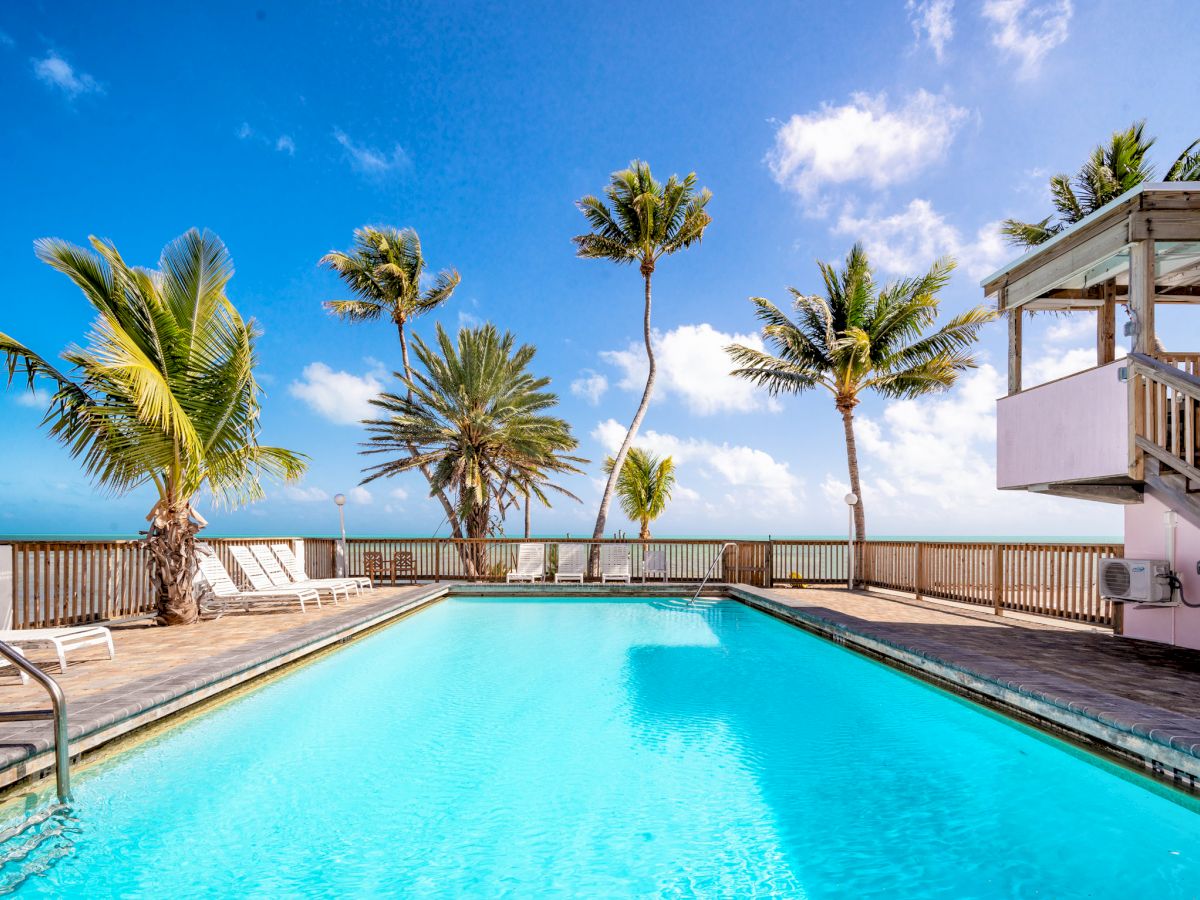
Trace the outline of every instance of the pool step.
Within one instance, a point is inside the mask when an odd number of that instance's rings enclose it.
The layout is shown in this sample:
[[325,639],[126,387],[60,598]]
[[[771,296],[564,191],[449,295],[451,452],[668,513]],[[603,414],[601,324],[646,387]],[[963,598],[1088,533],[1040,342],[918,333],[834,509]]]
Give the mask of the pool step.
[[15,893],[28,879],[44,874],[58,861],[72,852],[73,842],[70,835],[77,830],[68,808],[61,804],[52,804],[30,814],[19,822],[0,831],[0,895]]

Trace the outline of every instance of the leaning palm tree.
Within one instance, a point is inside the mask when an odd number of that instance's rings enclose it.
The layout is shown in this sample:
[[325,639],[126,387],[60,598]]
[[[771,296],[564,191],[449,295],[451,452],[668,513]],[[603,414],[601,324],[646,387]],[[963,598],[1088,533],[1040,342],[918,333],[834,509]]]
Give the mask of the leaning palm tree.
[[[502,507],[526,491],[548,506],[550,492],[579,500],[571,492],[550,480],[555,475],[579,472],[578,464],[587,462],[571,454],[578,445],[567,422],[546,413],[558,403],[556,394],[546,391],[550,379],[532,375],[527,369],[536,352],[531,345],[516,346],[514,337],[490,325],[460,329],[456,341],[438,324],[434,347],[415,338],[415,355],[419,366],[408,376],[395,373],[406,383],[406,394],[385,393],[371,402],[388,415],[365,422],[371,434],[361,453],[387,455],[391,458],[365,469],[364,483],[428,465],[432,491],[442,491],[454,498],[456,512],[469,539],[484,538],[494,533]],[[481,547],[463,555],[470,576],[482,574],[484,559]]]
[[[1108,143],[1097,146],[1084,164],[1075,175],[1059,174],[1050,179],[1051,198],[1056,212],[1037,222],[1028,223],[1008,218],[1002,225],[1002,234],[1013,244],[1029,247],[1039,245],[1138,185],[1153,179],[1154,169],[1147,156],[1157,139],[1144,136],[1145,123],[1144,119],[1112,134]],[[1181,153],[1167,171],[1164,181],[1191,181],[1200,179],[1200,140],[1196,140]]]
[[951,260],[938,261],[922,276],[905,278],[880,287],[875,283],[865,251],[857,243],[850,251],[841,270],[819,261],[826,296],[806,295],[792,287],[795,321],[765,298],[752,298],[766,344],[776,351],[774,355],[738,344],[726,347],[737,367],[732,373],[766,388],[771,394],[800,393],[819,387],[829,390],[842,417],[851,490],[859,497],[854,509],[856,539],[865,539],[866,529],[853,420],[854,410],[863,392],[871,390],[891,399],[915,398],[949,388],[961,372],[976,365],[975,357],[967,351],[983,325],[995,318],[995,313],[981,306],[965,311],[935,331],[930,331],[938,316],[939,295],[955,265]]
[[[332,251],[321,258],[321,264],[335,271],[354,295],[354,299],[326,301],[323,306],[332,314],[348,322],[387,321],[395,326],[400,345],[404,378],[411,376],[406,329],[412,320],[436,309],[448,301],[460,282],[460,275],[453,269],[440,271],[427,288],[422,286],[426,265],[419,237],[414,229],[382,226],[358,228],[355,232],[355,247],[349,252]],[[453,535],[461,538],[462,531],[456,510],[443,491],[434,491],[442,506]],[[417,466],[428,482],[433,474],[424,466]]]
[[[673,457],[660,458],[645,450],[635,447],[631,447],[617,481],[616,491],[623,511],[630,520],[640,524],[639,539],[645,542],[651,538],[649,524],[664,512],[676,482]],[[605,471],[611,473],[615,465],[615,459],[610,457],[605,460]]]
[[260,391],[254,378],[256,326],[239,315],[224,292],[233,270],[226,248],[215,235],[191,230],[164,248],[156,271],[128,266],[112,243],[90,238],[95,253],[54,238],[35,242],[38,258],[70,277],[98,314],[85,348],[72,347],[61,354],[71,369],[66,373],[13,338],[0,333],[0,352],[6,356],[9,382],[21,371],[32,389],[40,376],[55,384],[43,421],[97,484],[118,495],[150,484],[157,499],[147,518],[151,576],[161,624],[187,624],[198,619],[198,605],[193,586],[197,567],[195,534],[207,524],[193,505],[200,491],[209,491],[217,502],[235,506],[262,497],[262,475],[291,480],[303,474],[304,458],[290,451],[258,445]]
[[659,260],[700,242],[711,218],[705,209],[712,195],[707,189],[697,190],[695,172],[681,179],[673,175],[664,185],[655,180],[647,163],[635,160],[628,169],[614,173],[605,191],[608,203],[594,196],[586,196],[577,203],[592,231],[573,238],[579,257],[603,259],[622,264],[638,263],[644,283],[643,333],[648,363],[647,380],[640,403],[614,460],[614,467],[608,476],[593,532],[593,541],[602,538],[618,477],[647,410],[656,378],[656,364],[652,344],[651,319],[651,279]]

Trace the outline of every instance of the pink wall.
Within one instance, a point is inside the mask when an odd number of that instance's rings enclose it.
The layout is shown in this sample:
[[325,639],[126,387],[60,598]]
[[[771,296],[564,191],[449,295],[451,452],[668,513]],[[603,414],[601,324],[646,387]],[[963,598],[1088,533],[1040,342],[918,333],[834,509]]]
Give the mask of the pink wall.
[[1128,386],[1117,377],[1124,360],[1118,361],[1029,389],[997,401],[997,487],[1002,488],[1021,488],[1036,484],[1125,475],[1128,464],[1127,454]]
[[[1200,610],[1182,606],[1162,608],[1137,607],[1125,604],[1124,632],[1126,636],[1200,649]],[[1131,558],[1163,559],[1166,554],[1166,536],[1164,512],[1169,508],[1148,494],[1143,503],[1125,507],[1125,556]],[[1172,564],[1182,580],[1185,594],[1190,602],[1200,603],[1200,576],[1195,569],[1200,558],[1200,529],[1176,516],[1176,554]]]

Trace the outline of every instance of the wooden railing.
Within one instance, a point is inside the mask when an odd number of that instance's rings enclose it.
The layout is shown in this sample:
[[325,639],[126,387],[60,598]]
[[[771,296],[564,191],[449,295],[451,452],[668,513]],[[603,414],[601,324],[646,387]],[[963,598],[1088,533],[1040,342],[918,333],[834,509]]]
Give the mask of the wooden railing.
[[1198,430],[1197,412],[1200,401],[1200,378],[1180,370],[1166,361],[1132,353],[1127,368],[1129,387],[1129,468],[1131,476],[1138,479],[1144,477],[1145,456],[1149,456],[1195,483],[1200,485],[1200,470],[1197,444]]
[[[1112,606],[1099,598],[1096,580],[1098,561],[1123,554],[1120,544],[1081,544],[896,541],[869,541],[856,544],[856,584],[989,608],[999,614],[1016,611],[1107,626],[1112,624]],[[150,615],[155,609],[144,541],[19,541],[11,543],[13,628],[56,626]],[[559,544],[629,543],[631,547],[633,580],[641,581],[647,552],[663,551],[672,581],[697,581],[720,553],[714,580],[762,586],[802,586],[843,583],[847,576],[848,549],[845,541],[825,540],[740,541],[722,552],[720,539],[591,542],[583,539],[546,540],[549,579],[556,572]],[[365,553],[376,552],[389,562],[396,554],[410,554],[419,581],[463,580],[501,582],[516,562],[520,539],[457,541],[445,539],[351,538],[346,547],[347,574],[365,574]],[[303,552],[307,575],[328,578],[336,573],[339,541],[327,539],[242,538],[208,540],[235,579],[241,575],[229,551],[231,546],[286,542]]]
[[1194,377],[1200,377],[1200,352],[1160,352],[1155,354],[1154,358],[1176,369]]

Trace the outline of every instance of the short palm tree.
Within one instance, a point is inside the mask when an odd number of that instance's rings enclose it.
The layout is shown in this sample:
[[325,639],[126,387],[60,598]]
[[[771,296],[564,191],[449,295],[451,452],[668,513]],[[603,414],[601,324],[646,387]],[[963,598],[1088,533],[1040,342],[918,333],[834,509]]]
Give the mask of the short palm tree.
[[[385,461],[366,468],[363,483],[426,466],[431,470],[431,490],[442,491],[454,498],[456,512],[469,538],[485,538],[495,531],[498,512],[516,496],[527,492],[549,506],[549,492],[579,499],[551,479],[558,474],[578,472],[583,460],[571,454],[578,445],[567,421],[547,414],[557,403],[557,395],[546,390],[550,379],[532,375],[527,369],[536,352],[531,345],[516,346],[514,337],[490,325],[460,329],[456,341],[438,324],[434,347],[415,337],[415,356],[419,365],[405,381],[406,394],[385,393],[373,401],[387,416],[365,422],[371,434],[361,453],[389,455]],[[482,549],[463,553],[471,575],[482,573]]]
[[[1050,178],[1050,192],[1056,212],[1037,222],[1027,223],[1012,219],[1003,222],[1002,232],[1013,244],[1030,247],[1043,243],[1061,231],[1084,218],[1139,184],[1153,179],[1154,169],[1148,158],[1156,138],[1144,136],[1145,120],[1112,134],[1108,143],[1096,147],[1088,159],[1075,175],[1060,174]],[[1183,151],[1168,170],[1164,181],[1190,181],[1200,179],[1200,139]]]
[[[449,300],[461,279],[455,270],[442,270],[426,288],[422,286],[426,265],[419,236],[415,230],[382,226],[360,228],[355,231],[354,247],[348,252],[332,251],[321,258],[321,264],[335,271],[354,295],[353,299],[326,301],[323,306],[332,314],[349,322],[386,321],[396,326],[405,378],[411,374],[406,329],[412,320],[441,306]],[[455,509],[444,492],[435,490],[454,537],[462,537],[462,529]],[[429,481],[432,475],[426,467],[418,467]]]
[[850,485],[858,500],[854,509],[856,539],[865,539],[866,529],[852,414],[863,392],[870,390],[892,399],[914,398],[949,388],[961,372],[976,365],[975,357],[966,350],[977,338],[979,329],[996,315],[982,306],[965,311],[935,331],[930,331],[938,315],[939,295],[955,265],[949,260],[937,261],[924,276],[901,279],[881,287],[875,283],[865,251],[857,244],[851,249],[841,270],[819,261],[826,296],[806,295],[792,287],[794,320],[765,298],[752,298],[765,342],[775,355],[740,345],[726,347],[737,367],[732,373],[766,388],[771,394],[800,393],[819,387],[830,391],[843,421]]
[[598,541],[603,535],[618,476],[648,408],[656,376],[656,364],[652,346],[651,317],[651,280],[659,260],[700,242],[711,218],[705,209],[712,195],[707,189],[697,190],[695,172],[681,178],[672,175],[664,185],[655,180],[647,163],[635,160],[628,169],[614,173],[605,191],[608,203],[594,196],[586,196],[577,203],[592,230],[573,239],[580,257],[609,260],[620,264],[638,263],[644,283],[643,333],[648,362],[647,380],[640,403],[615,458],[615,465],[607,480],[594,528],[593,539]]
[[192,583],[197,570],[195,535],[207,523],[192,504],[203,489],[220,502],[235,506],[262,497],[261,475],[295,480],[305,469],[303,457],[290,451],[258,445],[260,391],[254,378],[256,326],[242,319],[224,292],[233,270],[226,248],[217,236],[192,230],[164,248],[156,271],[128,266],[112,243],[90,238],[95,253],[55,238],[36,242],[37,256],[72,280],[99,314],[84,348],[70,348],[61,355],[70,366],[69,375],[11,337],[0,333],[0,352],[6,356],[10,382],[21,371],[32,388],[38,376],[50,379],[57,387],[43,418],[51,434],[81,460],[85,472],[99,485],[118,495],[152,484],[158,498],[148,516],[147,542],[160,623],[185,624],[197,620],[199,608]]
[[[649,524],[664,512],[676,482],[674,462],[671,456],[660,458],[643,449],[631,447],[617,481],[616,492],[623,511],[630,520],[640,524],[639,539],[644,541],[651,539]],[[615,465],[615,459],[610,457],[605,460],[605,471],[611,473]]]

